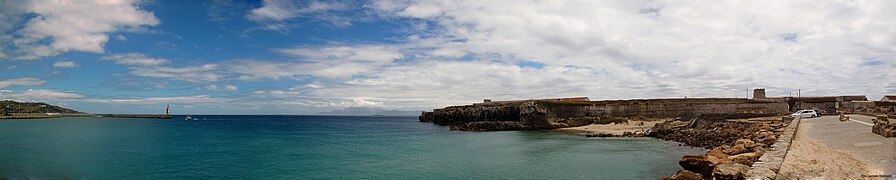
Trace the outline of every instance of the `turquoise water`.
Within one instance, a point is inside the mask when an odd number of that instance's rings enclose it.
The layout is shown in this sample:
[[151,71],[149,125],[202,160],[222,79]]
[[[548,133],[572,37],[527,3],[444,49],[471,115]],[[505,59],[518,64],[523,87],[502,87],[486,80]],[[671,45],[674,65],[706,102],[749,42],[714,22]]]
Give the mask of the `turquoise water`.
[[676,163],[682,155],[702,153],[700,149],[679,146],[675,143],[649,138],[586,138],[566,132],[550,131],[461,132],[447,131],[447,127],[418,122],[415,117],[269,116],[194,116],[201,121],[109,118],[83,118],[79,117],[31,120],[0,120],[0,177],[15,178],[156,179],[221,179],[225,178],[280,179],[626,179],[655,179],[660,176],[669,176],[681,168]]

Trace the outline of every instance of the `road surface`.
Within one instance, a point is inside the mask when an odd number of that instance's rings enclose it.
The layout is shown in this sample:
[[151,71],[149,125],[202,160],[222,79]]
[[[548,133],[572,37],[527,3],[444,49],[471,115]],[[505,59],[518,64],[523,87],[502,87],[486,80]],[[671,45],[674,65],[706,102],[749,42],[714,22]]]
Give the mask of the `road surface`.
[[838,121],[838,116],[826,116],[815,118],[806,118],[801,121],[800,128],[806,127],[806,135],[814,141],[824,145],[840,152],[848,154],[861,161],[867,163],[870,171],[874,173],[880,173],[884,175],[894,175],[890,178],[896,177],[896,138],[885,138],[871,132],[872,126],[872,117],[861,115],[849,115],[850,120],[846,122],[842,122]]

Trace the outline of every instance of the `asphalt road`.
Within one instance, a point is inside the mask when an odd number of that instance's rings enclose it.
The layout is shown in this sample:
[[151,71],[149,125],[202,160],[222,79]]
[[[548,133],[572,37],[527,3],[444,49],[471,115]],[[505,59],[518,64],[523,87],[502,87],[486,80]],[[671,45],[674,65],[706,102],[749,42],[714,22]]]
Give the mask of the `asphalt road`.
[[806,118],[802,120],[799,128],[810,128],[807,132],[807,136],[818,142],[841,152],[849,154],[858,159],[868,163],[870,169],[874,172],[896,176],[896,138],[885,138],[871,132],[872,126],[872,117],[860,115],[850,115],[850,120],[846,122],[838,122],[838,116],[826,116],[815,118]]

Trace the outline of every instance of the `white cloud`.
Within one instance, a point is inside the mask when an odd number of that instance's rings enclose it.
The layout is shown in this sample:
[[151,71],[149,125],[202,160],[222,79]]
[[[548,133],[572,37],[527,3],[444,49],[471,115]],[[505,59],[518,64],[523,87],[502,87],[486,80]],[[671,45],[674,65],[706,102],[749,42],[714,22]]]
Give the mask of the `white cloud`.
[[45,84],[45,81],[40,79],[28,77],[23,77],[19,78],[5,79],[0,79],[0,88],[3,88],[11,86],[32,86],[41,85]]
[[226,90],[230,91],[234,91],[238,90],[238,86],[233,85],[229,84],[222,86],[224,87],[219,87],[218,85],[211,84],[213,85],[209,85],[196,89],[202,89],[211,91]]
[[53,64],[53,67],[68,68],[78,67],[79,65],[73,61],[58,61]]
[[302,2],[294,0],[264,0],[261,7],[251,10],[247,17],[249,20],[260,21],[268,20],[281,21],[291,19],[299,16],[305,14],[337,10],[342,10],[347,8],[346,4],[338,2],[333,2],[311,1],[306,4]]
[[224,78],[224,74],[217,71],[217,65],[213,64],[206,64],[200,66],[172,67],[132,67],[130,74],[138,76],[164,78],[188,82],[215,82]]
[[217,91],[219,89],[217,85],[209,85],[204,87],[206,88],[204,89],[212,91]]
[[367,73],[374,72],[381,67],[393,63],[393,62],[406,56],[397,47],[385,45],[369,44],[371,45],[332,45],[321,47],[301,47],[277,49],[275,51],[295,57],[296,59],[292,61],[277,62],[273,61],[245,60],[235,62],[227,67],[229,70],[242,75],[240,79],[249,80],[249,79],[266,78],[280,79],[281,78],[294,78],[306,76],[311,76],[325,78],[349,78],[355,75],[362,75]]
[[12,100],[26,102],[57,102],[61,100],[76,99],[84,98],[84,96],[80,94],[74,92],[70,92],[49,90],[33,89],[28,89],[30,90],[20,92],[9,90],[4,90],[0,91],[0,99],[8,100]]
[[105,52],[103,45],[110,39],[108,33],[118,31],[127,28],[157,25],[159,21],[152,12],[142,10],[139,6],[139,1],[133,0],[119,0],[113,1],[97,0],[95,1],[80,1],[76,2],[64,1],[27,1],[21,2],[5,1],[3,5],[15,8],[10,16],[22,16],[18,13],[32,13],[36,16],[30,19],[20,28],[14,31],[17,36],[11,43],[16,49],[17,59],[35,59],[50,56],[54,56],[69,51],[78,51],[98,53]]
[[238,90],[238,86],[227,84],[229,85],[225,85],[224,88],[225,90],[234,91]]
[[194,95],[190,96],[183,96],[161,97],[149,97],[127,98],[113,98],[91,99],[86,99],[82,101],[89,102],[105,103],[126,104],[148,104],[171,103],[189,104],[206,103],[220,103],[233,101],[233,99],[227,98],[214,97],[207,95]]
[[139,53],[126,53],[122,54],[118,54],[107,56],[102,57],[102,59],[107,60],[113,61],[117,64],[130,65],[153,66],[162,65],[170,63],[168,59],[157,58],[153,57],[149,57],[143,54]]
[[868,94],[870,98],[896,93],[896,59],[896,24],[887,23],[896,13],[885,8],[895,6],[889,1],[801,2],[726,2],[612,1],[426,1],[380,0],[368,6],[387,16],[425,21],[434,25],[420,26],[397,43],[342,46],[333,43],[321,46],[280,49],[276,51],[297,57],[301,62],[250,61],[251,65],[262,64],[261,68],[235,70],[248,78],[274,78],[306,76],[319,77],[321,89],[296,86],[286,90],[270,90],[259,92],[289,98],[375,99],[387,107],[415,107],[428,108],[476,102],[483,98],[516,99],[567,96],[589,96],[593,99],[617,99],[671,97],[733,97],[736,93],[742,98],[747,88],[765,87],[771,96],[784,96],[791,90],[802,89],[804,95]]
[[289,20],[302,18],[307,20],[303,22],[312,21],[322,21],[327,22],[333,25],[343,27],[351,25],[352,18],[358,17],[347,17],[333,13],[348,10],[352,5],[346,2],[332,1],[321,1],[275,0],[264,0],[261,7],[253,9],[246,16],[246,18],[261,24],[264,29],[285,32],[291,27],[295,25],[294,21]]

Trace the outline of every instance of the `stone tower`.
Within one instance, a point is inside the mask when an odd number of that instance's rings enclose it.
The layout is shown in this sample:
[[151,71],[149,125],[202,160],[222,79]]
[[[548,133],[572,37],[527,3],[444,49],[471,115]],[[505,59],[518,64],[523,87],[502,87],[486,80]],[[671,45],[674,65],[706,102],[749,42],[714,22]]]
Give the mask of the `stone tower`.
[[754,99],[766,99],[766,96],[765,89],[761,88],[756,88],[758,89],[754,89],[753,98]]

